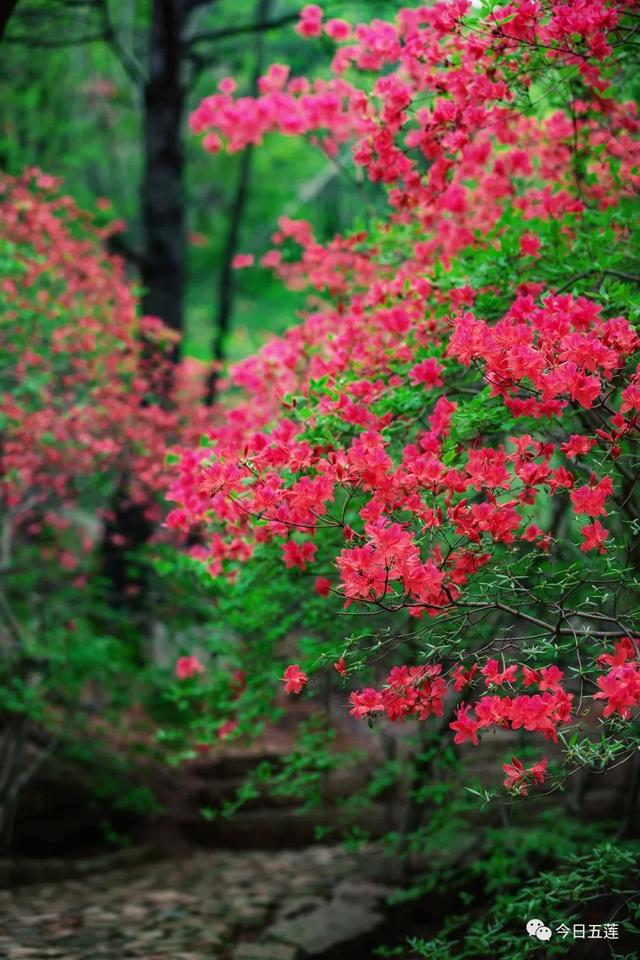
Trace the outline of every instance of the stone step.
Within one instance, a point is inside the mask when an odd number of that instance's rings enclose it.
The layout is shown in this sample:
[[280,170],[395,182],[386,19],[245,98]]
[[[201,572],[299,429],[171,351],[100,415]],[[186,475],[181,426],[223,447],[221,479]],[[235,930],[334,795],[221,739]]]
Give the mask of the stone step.
[[354,826],[374,837],[379,837],[393,826],[387,823],[387,809],[381,804],[374,804],[363,812],[359,810],[357,817],[349,818],[344,808],[339,806],[331,806],[306,811],[293,807],[271,809],[241,810],[229,819],[219,818],[209,821],[201,817],[181,826],[188,840],[196,845],[210,847],[218,845],[233,848],[273,849],[277,848],[294,849],[315,842],[317,828],[330,828],[330,842],[335,842],[344,837]]

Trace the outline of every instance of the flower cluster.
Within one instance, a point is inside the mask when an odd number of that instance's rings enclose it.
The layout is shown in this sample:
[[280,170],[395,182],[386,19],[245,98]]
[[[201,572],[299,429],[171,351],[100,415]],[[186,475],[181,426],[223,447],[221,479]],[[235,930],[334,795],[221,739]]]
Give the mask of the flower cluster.
[[607,700],[602,713],[605,717],[617,712],[623,719],[629,719],[632,710],[640,706],[640,641],[624,637],[616,646],[613,654],[602,654],[598,659],[600,666],[610,665],[610,672],[597,678],[598,692],[593,698]]
[[[465,0],[402,9],[394,20],[355,24],[326,19],[317,4],[304,7],[296,30],[310,40],[324,33],[337,44],[330,78],[295,77],[285,65],[274,63],[260,80],[258,97],[237,97],[228,79],[194,111],[190,124],[208,150],[239,150],[273,133],[311,139],[331,157],[351,143],[353,163],[386,197],[386,211],[366,229],[321,242],[310,224],[283,216],[260,263],[310,298],[302,322],[229,371],[223,421],[207,431],[207,446],[182,448],[169,524],[208,533],[193,551],[215,576],[235,577],[239,566],[272,550],[287,577],[314,576],[317,595],[346,613],[376,614],[403,629],[447,630],[457,656],[453,667],[434,641],[428,667],[395,667],[382,685],[352,692],[351,711],[357,717],[400,719],[444,714],[448,696],[481,682],[484,694],[458,706],[451,724],[457,742],[479,743],[478,731],[492,727],[538,732],[553,743],[570,718],[576,691],[561,683],[579,644],[630,635],[615,604],[597,611],[585,592],[596,564],[603,577],[625,565],[634,513],[640,398],[639,342],[629,298],[616,307],[618,286],[639,280],[627,265],[633,244],[640,182],[640,121],[635,105],[615,95],[614,51],[624,43],[631,4],[620,0],[537,4],[519,0],[485,14],[475,13]],[[603,714],[628,718],[639,702],[634,658],[612,664],[593,699],[607,699]],[[517,652],[523,688],[504,695],[502,688],[515,683],[519,667],[479,658],[484,617]],[[565,94],[548,110],[523,109],[535,77],[556,75]],[[539,595],[561,567],[586,571],[547,603]],[[563,646],[558,662],[542,666],[526,650],[532,637]],[[519,788],[542,775],[542,768],[522,769],[513,761],[509,785]],[[611,250],[596,258],[590,238],[606,221]],[[296,665],[285,678],[289,692],[299,693],[308,679]],[[563,71],[575,73],[577,86],[562,87]],[[596,670],[597,647],[589,652],[591,672]]]
[[455,732],[454,743],[462,743],[469,740],[477,746],[479,730],[494,727],[507,727],[513,730],[523,729],[529,732],[541,732],[547,740],[558,743],[558,727],[569,723],[573,694],[558,689],[553,692],[547,691],[540,694],[511,696],[488,695],[480,698],[473,706],[473,714],[469,705],[463,703],[457,708],[456,718],[450,725]]
[[[139,507],[150,525],[158,527],[165,512],[161,497],[171,474],[165,462],[167,447],[176,442],[193,442],[209,417],[197,400],[197,366],[187,362],[172,371],[170,356],[176,336],[154,317],[138,317],[138,304],[121,260],[104,253],[104,241],[114,226],[100,228],[66,196],[60,194],[58,181],[32,169],[19,178],[0,177],[3,265],[0,294],[3,317],[2,332],[3,370],[0,376],[0,416],[3,431],[0,453],[1,496],[14,533],[19,530],[32,541],[43,540],[43,555],[52,549],[49,541],[69,528],[73,509],[84,506],[97,511],[98,521],[109,522],[114,490],[127,486],[122,508]],[[58,552],[69,570],[79,561],[68,549]],[[80,552],[90,552],[93,538],[86,536],[80,541]],[[165,387],[171,381],[170,397]]]
[[199,659],[195,655],[181,656],[176,662],[175,671],[176,677],[180,680],[189,679],[204,672],[204,668]]
[[296,663],[287,667],[284,673],[284,689],[286,693],[292,693],[299,694],[308,681],[307,676]]
[[[461,743],[468,740],[477,745],[479,730],[495,726],[542,732],[546,738],[557,742],[557,728],[569,721],[573,694],[566,692],[562,686],[563,672],[554,665],[536,671],[525,665],[522,669],[524,687],[536,684],[541,692],[532,695],[522,694],[512,697],[496,694],[483,694],[472,707],[464,702],[455,709],[455,718],[449,725],[455,733],[455,743]],[[381,690],[369,688],[351,694],[352,714],[360,718],[382,713],[392,722],[412,716],[425,720],[431,714],[442,716],[445,698],[452,692],[467,688],[472,684],[478,665],[466,671],[458,665],[452,672],[453,683],[450,688],[443,676],[443,666],[439,665],[424,667],[394,667]],[[491,657],[480,671],[487,687],[499,687],[516,683],[517,663],[499,671],[497,660]]]
[[517,757],[513,756],[510,763],[503,764],[503,770],[507,776],[504,781],[504,786],[522,796],[527,796],[529,784],[539,785],[543,783],[547,769],[547,759],[545,756],[526,769],[524,765]]
[[430,667],[393,667],[383,690],[366,689],[351,694],[351,714],[360,718],[369,716],[377,712],[383,712],[390,720],[397,721],[412,714],[422,721],[431,715],[442,716],[444,699],[447,689],[444,679],[440,676],[441,667],[438,665]]

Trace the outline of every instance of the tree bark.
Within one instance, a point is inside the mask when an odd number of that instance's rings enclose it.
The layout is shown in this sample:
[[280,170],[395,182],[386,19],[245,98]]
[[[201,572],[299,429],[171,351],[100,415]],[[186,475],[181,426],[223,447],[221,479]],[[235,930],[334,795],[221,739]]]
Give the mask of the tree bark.
[[108,586],[110,602],[117,608],[127,607],[133,617],[143,621],[146,613],[145,606],[147,595],[147,581],[146,572],[140,563],[135,562],[135,552],[148,541],[153,532],[153,526],[146,517],[143,506],[128,501],[128,481],[123,478],[114,495],[111,505],[111,515],[105,524],[101,548],[102,572]]
[[[218,304],[215,330],[212,347],[213,358],[217,363],[208,381],[207,402],[211,405],[215,400],[218,372],[218,364],[224,360],[226,343],[231,324],[234,294],[234,283],[233,260],[237,252],[242,222],[250,187],[253,153],[253,148],[249,145],[244,150],[241,156],[236,185],[229,213],[227,233],[221,264],[218,294]],[[256,94],[258,80],[264,70],[264,32],[258,30],[260,24],[267,22],[273,0],[257,0],[255,11],[256,41],[256,53],[251,86],[251,93]]]
[[0,740],[0,853],[5,855],[10,848],[20,785],[20,773],[24,758],[28,720],[24,714],[10,714],[5,719],[5,723]]
[[182,126],[185,98],[182,74],[182,37],[189,6],[182,0],[153,0],[149,50],[149,71],[144,93],[144,143],[145,167],[142,191],[142,213],[144,244],[143,265],[143,282],[146,289],[142,302],[144,313],[161,318],[173,331],[182,332],[184,323],[184,296],[186,261],[184,170],[184,153],[182,141]]
[[[144,89],[143,145],[145,163],[142,187],[141,210],[143,234],[143,251],[139,261],[145,291],[142,298],[142,313],[160,318],[173,330],[183,333],[186,248],[185,234],[184,161],[182,126],[185,98],[182,74],[182,36],[189,9],[188,0],[153,0],[149,38],[148,74]],[[141,505],[128,503],[128,480],[124,476],[112,502],[112,515],[105,527],[102,549],[102,568],[114,604],[127,604],[132,612],[143,616],[146,593],[145,577],[132,577],[128,558],[148,540],[152,532]],[[170,373],[162,387],[163,401],[170,405],[173,379]],[[145,343],[146,363],[154,364],[156,347],[151,343]],[[173,360],[178,361],[180,348],[177,344],[173,350]]]

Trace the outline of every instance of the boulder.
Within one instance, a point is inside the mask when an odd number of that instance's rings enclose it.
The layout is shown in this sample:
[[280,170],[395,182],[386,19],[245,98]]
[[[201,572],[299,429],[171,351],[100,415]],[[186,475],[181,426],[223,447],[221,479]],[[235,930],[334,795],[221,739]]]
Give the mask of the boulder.
[[349,901],[334,899],[319,903],[312,897],[303,903],[296,901],[288,911],[286,903],[275,923],[265,931],[265,937],[297,947],[303,957],[316,957],[328,955],[342,947],[354,949],[359,942],[378,931],[385,921],[384,916],[370,907],[353,900]]

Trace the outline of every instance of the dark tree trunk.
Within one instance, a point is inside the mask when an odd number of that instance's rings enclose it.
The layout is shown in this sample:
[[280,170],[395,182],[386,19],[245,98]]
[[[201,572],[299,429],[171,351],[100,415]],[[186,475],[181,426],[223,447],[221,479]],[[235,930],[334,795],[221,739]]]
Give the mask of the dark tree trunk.
[[17,5],[18,0],[1,0],[0,5],[0,41],[4,35],[7,25]]
[[[188,9],[187,0],[153,0],[149,41],[148,76],[144,91],[144,150],[145,162],[142,196],[143,251],[140,262],[145,291],[142,301],[143,313],[161,318],[172,330],[182,333],[185,277],[185,201],[183,187],[184,152],[182,142],[182,124],[185,99],[182,74],[182,36]],[[144,575],[131,575],[130,556],[147,541],[153,531],[140,505],[128,503],[128,483],[123,479],[112,504],[112,517],[106,525],[102,549],[102,568],[114,603],[127,605],[135,613],[143,614],[146,594]],[[172,382],[169,374],[162,388],[164,402],[170,405]],[[150,342],[145,349],[145,362],[155,364],[154,346]],[[178,360],[180,347],[175,345],[173,359]]]
[[[234,294],[234,275],[232,263],[237,252],[242,222],[250,187],[253,152],[249,145],[242,153],[234,194],[229,212],[227,232],[220,271],[216,325],[212,347],[213,357],[218,363],[224,360],[226,343],[231,324]],[[264,50],[265,42],[264,33],[259,31],[256,35],[255,48],[256,52],[252,82],[252,93],[256,93],[258,80],[264,70]],[[273,0],[257,0],[254,20],[257,25],[267,22]],[[215,399],[218,373],[216,368],[208,380],[207,401],[210,405]]]
[[234,195],[228,216],[227,236],[222,256],[218,293],[218,303],[212,352],[216,365],[209,379],[207,394],[207,401],[210,406],[215,401],[218,373],[218,364],[222,362],[226,355],[226,342],[231,325],[234,295],[234,280],[233,259],[238,250],[239,235],[250,184],[253,146],[247,146],[242,153]]
[[20,785],[20,774],[24,759],[28,721],[26,715],[14,714],[6,717],[4,727],[0,736],[0,854],[6,855],[10,848]]
[[153,0],[149,50],[149,71],[144,93],[144,141],[145,167],[142,191],[142,215],[144,240],[143,279],[146,290],[141,304],[145,313],[159,317],[175,331],[182,332],[183,324],[186,251],[185,232],[185,204],[183,178],[184,156],[182,141],[182,124],[185,100],[182,73],[182,36],[188,9],[184,0]]
[[135,561],[135,552],[148,541],[153,531],[153,526],[147,519],[142,506],[128,501],[127,483],[124,479],[115,493],[112,504],[112,513],[105,525],[102,544],[102,572],[107,582],[111,601],[117,607],[125,606],[132,614],[144,616],[147,587],[145,572],[140,563]]

